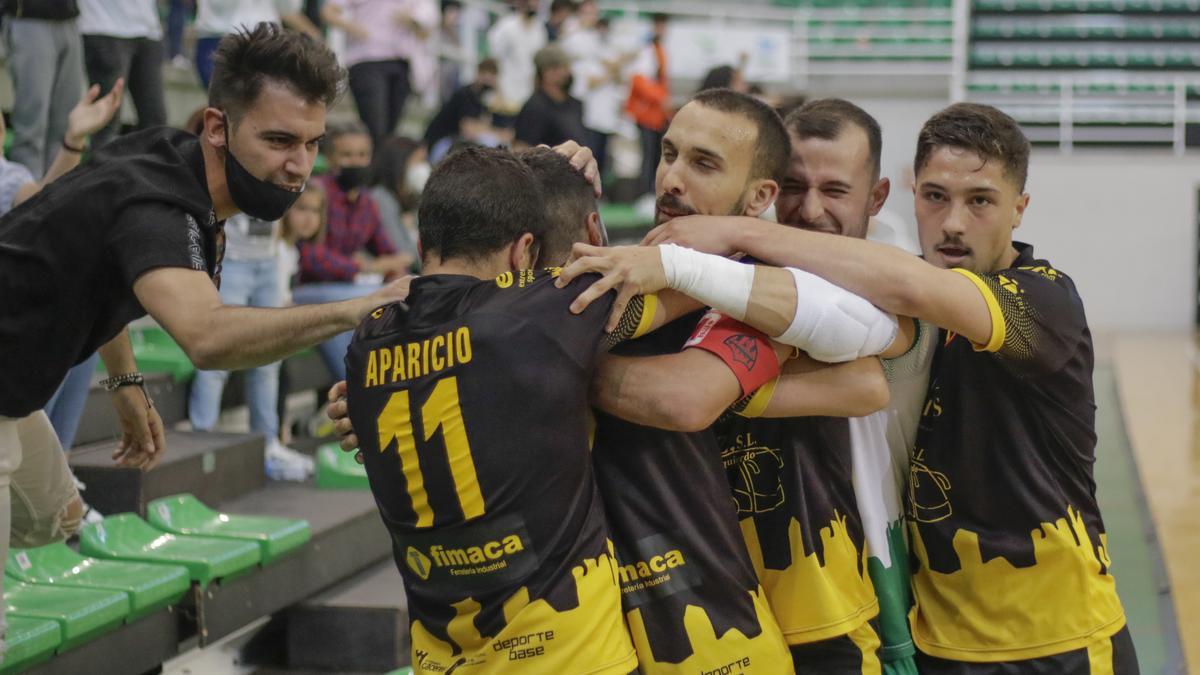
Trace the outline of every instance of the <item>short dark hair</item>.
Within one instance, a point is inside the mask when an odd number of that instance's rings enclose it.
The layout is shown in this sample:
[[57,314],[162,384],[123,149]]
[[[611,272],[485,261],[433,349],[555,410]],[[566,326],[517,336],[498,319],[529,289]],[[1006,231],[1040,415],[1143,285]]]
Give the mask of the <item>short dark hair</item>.
[[707,72],[696,92],[705,91],[709,89],[720,88],[727,88],[731,86],[733,82],[735,73],[735,68],[731,65],[725,65],[715,66]]
[[552,0],[550,7],[550,13],[554,13],[559,11],[566,10],[572,12],[576,11],[576,3],[571,0]]
[[539,242],[543,240],[546,228],[541,191],[531,169],[508,150],[466,146],[443,159],[432,172],[423,192],[418,212],[419,236],[423,254],[436,254],[443,259],[462,258],[478,260],[505,247],[527,232],[532,233]]
[[213,57],[213,71],[208,93],[210,106],[226,111],[230,117],[236,119],[255,102],[267,81],[281,83],[309,102],[322,102],[327,109],[334,105],[342,93],[347,74],[328,47],[304,34],[285,30],[271,23],[261,22],[252,29],[242,28],[222,38]]
[[328,153],[333,151],[336,141],[344,136],[357,135],[364,135],[371,138],[368,128],[360,120],[348,120],[343,122],[327,125],[326,135],[322,141],[323,150]]
[[374,151],[371,166],[371,179],[372,185],[382,186],[390,192],[399,200],[403,195],[403,188],[407,172],[408,163],[414,153],[420,146],[419,142],[411,138],[400,136],[386,138]]
[[498,74],[499,68],[498,63],[495,58],[487,57],[480,61],[477,67],[477,72],[489,72],[493,74]]
[[881,173],[881,154],[882,144],[881,127],[876,119],[860,107],[847,100],[839,98],[825,98],[809,101],[789,113],[783,122],[787,130],[803,140],[814,138],[833,141],[844,132],[847,125],[852,125],[860,129],[866,134],[869,146],[869,160],[873,173],[873,180],[878,180]]
[[756,98],[725,88],[718,88],[702,91],[693,96],[691,101],[709,108],[746,117],[753,122],[757,130],[754,159],[751,170],[751,179],[768,178],[780,183],[785,178],[790,159],[790,140],[781,118],[770,106]]
[[542,191],[546,222],[546,230],[541,245],[540,259],[548,266],[561,265],[566,261],[575,242],[579,241],[589,215],[598,209],[593,187],[582,174],[573,168],[568,159],[547,148],[533,148],[518,154],[519,158],[530,168]]
[[996,160],[1002,162],[1004,174],[1018,186],[1020,193],[1025,190],[1031,146],[1019,125],[1012,117],[992,106],[972,103],[956,103],[933,115],[923,126],[919,133],[913,173],[919,173],[933,152],[944,146],[971,151],[985,161]]

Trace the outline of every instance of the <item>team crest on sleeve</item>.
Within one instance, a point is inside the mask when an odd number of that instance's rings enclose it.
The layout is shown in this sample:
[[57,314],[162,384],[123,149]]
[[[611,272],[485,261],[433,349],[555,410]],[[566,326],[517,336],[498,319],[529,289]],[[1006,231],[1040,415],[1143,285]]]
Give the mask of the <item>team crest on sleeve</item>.
[[748,370],[753,370],[758,358],[758,341],[755,337],[747,335],[732,335],[723,341],[730,351],[734,361]]

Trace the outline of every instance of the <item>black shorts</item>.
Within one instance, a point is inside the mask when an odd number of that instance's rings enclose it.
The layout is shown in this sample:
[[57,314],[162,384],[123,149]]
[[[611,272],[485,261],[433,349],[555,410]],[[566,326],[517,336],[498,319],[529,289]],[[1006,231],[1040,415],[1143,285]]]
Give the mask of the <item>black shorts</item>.
[[881,672],[879,653],[881,643],[874,620],[863,624],[846,635],[805,644],[790,645],[793,663],[797,675],[873,675]]
[[1086,647],[1056,655],[1026,660],[989,663],[974,663],[951,661],[917,653],[916,660],[921,675],[1138,675],[1139,671],[1134,645],[1126,625],[1110,638],[1100,640]]

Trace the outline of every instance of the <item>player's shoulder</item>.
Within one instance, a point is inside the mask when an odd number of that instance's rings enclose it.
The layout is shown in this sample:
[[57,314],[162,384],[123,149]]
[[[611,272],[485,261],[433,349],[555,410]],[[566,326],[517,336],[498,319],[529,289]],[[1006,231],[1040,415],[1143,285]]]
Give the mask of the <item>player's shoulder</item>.
[[353,341],[357,342],[373,340],[394,334],[406,325],[409,311],[408,305],[401,301],[395,301],[375,308],[361,321],[354,334]]
[[557,266],[534,270],[522,270],[505,272],[495,278],[491,284],[498,293],[494,293],[497,302],[520,302],[557,301],[565,306],[570,304],[576,296],[601,276],[594,273],[582,274],[562,289],[555,285],[562,269]]

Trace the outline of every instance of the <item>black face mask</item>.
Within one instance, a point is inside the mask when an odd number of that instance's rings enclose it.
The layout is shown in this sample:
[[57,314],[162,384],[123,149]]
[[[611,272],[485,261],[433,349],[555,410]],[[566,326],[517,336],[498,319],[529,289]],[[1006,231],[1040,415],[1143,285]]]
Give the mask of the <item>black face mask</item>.
[[278,221],[298,198],[303,190],[292,191],[256,177],[247,170],[234,156],[229,146],[229,120],[226,115],[225,122],[226,146],[225,151],[225,170],[227,186],[235,206],[242,212],[250,216],[266,221]]
[[340,169],[335,179],[336,183],[342,191],[347,192],[361,187],[369,182],[370,174],[370,167],[364,166],[356,166],[352,167],[344,167]]

